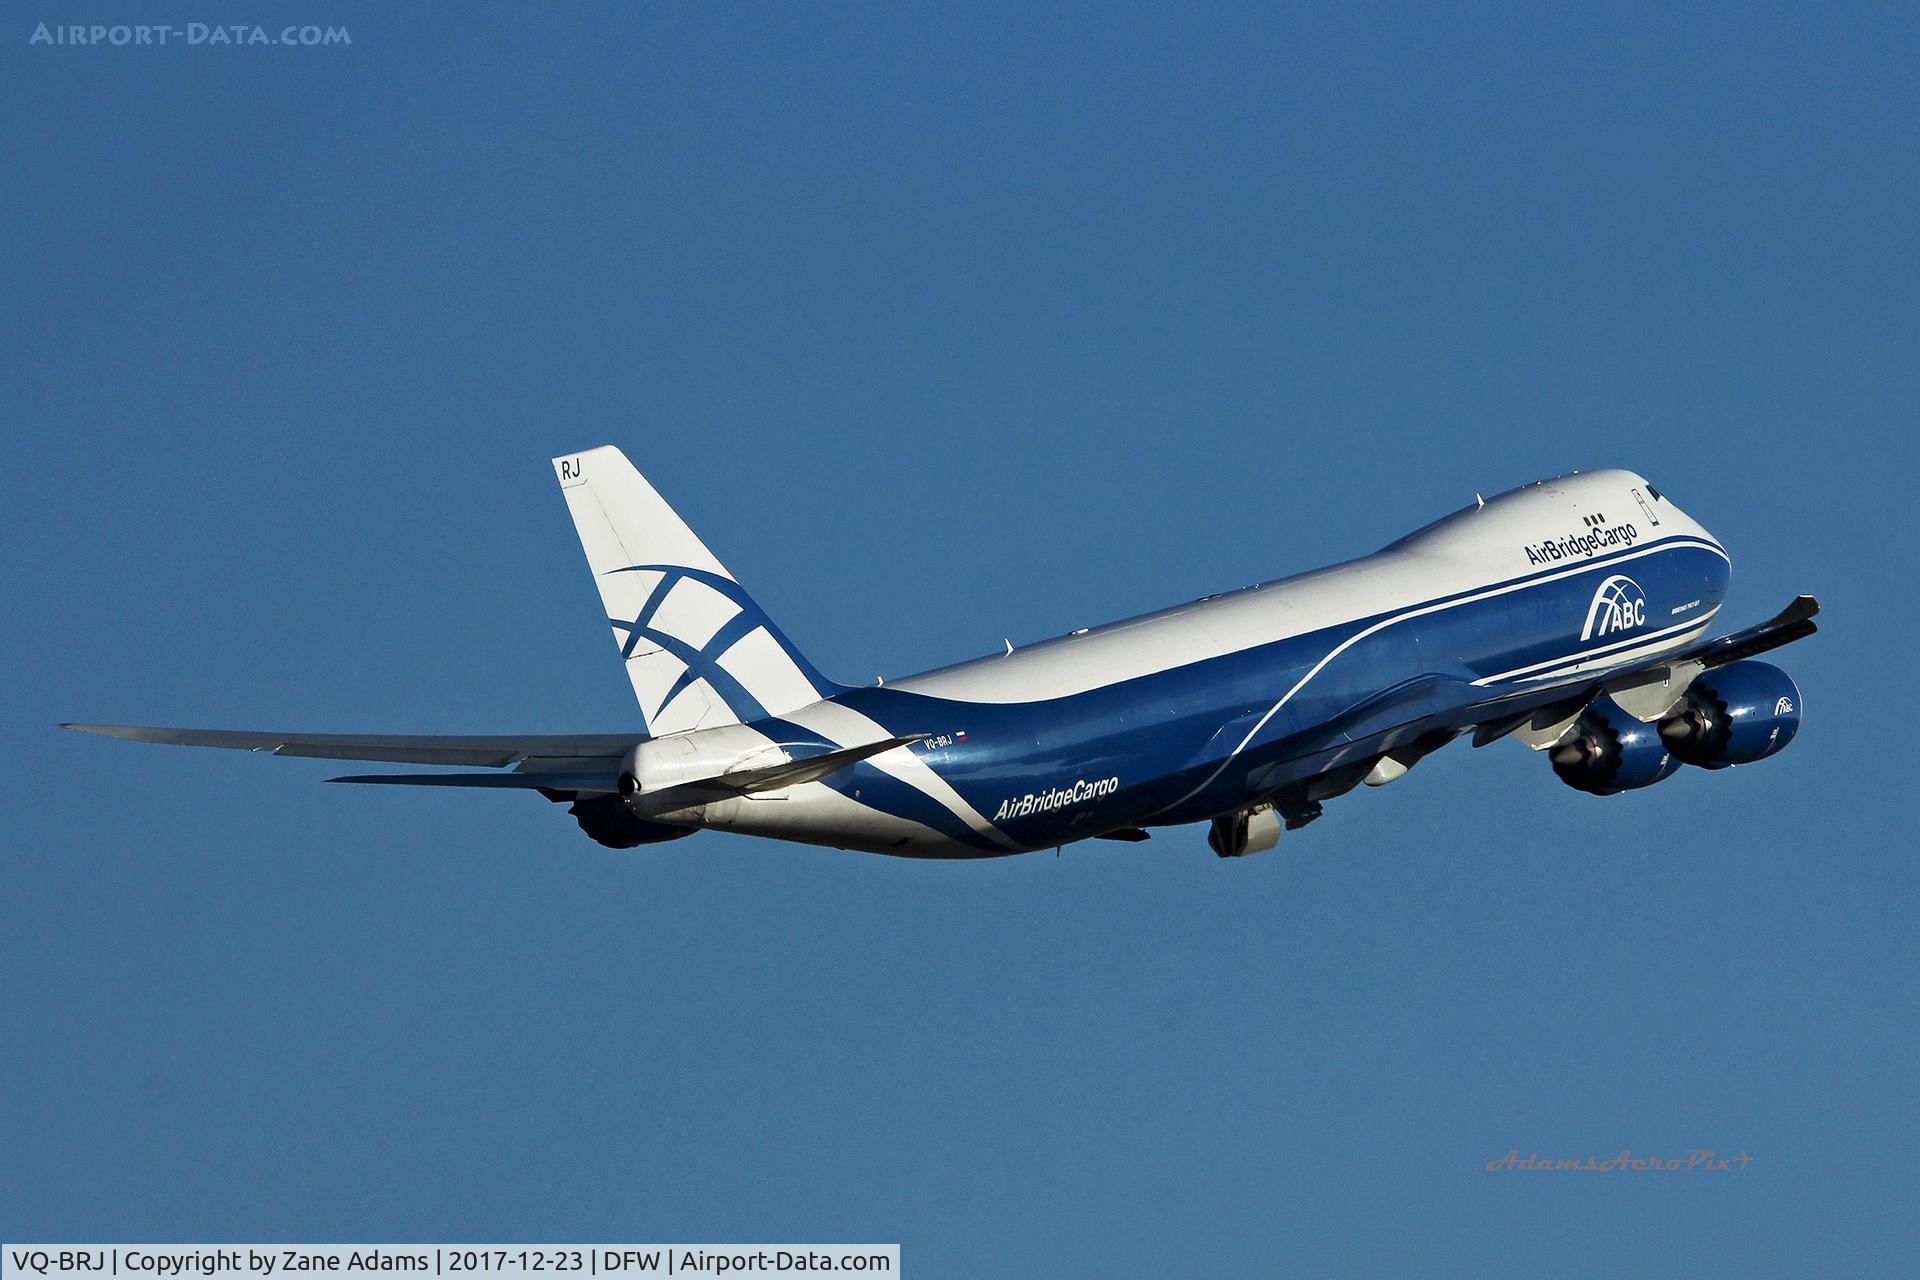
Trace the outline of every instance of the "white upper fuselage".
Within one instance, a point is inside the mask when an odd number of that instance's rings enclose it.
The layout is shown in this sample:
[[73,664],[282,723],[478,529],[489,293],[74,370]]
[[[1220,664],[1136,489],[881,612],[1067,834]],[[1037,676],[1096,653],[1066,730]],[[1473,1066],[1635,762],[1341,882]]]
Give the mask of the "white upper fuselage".
[[[888,687],[961,701],[1015,703],[1062,697],[1312,632],[1526,575],[1547,565],[1540,544],[1594,531],[1583,522],[1592,516],[1600,529],[1633,524],[1636,543],[1682,534],[1713,542],[1705,530],[1671,503],[1655,497],[1647,481],[1631,471],[1611,469],[1569,475],[1513,490],[1443,518],[1371,555],[1127,619],[891,682]],[[1588,557],[1570,555],[1558,562],[1573,570]],[[1688,620],[1706,623],[1712,611]]]

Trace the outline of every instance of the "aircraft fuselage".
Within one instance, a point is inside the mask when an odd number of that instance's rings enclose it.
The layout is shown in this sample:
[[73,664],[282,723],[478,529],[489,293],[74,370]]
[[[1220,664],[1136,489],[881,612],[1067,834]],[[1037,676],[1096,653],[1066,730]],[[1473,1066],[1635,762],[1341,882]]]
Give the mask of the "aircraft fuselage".
[[[926,733],[910,765],[890,770],[885,757],[781,793],[730,799],[673,817],[740,832],[911,856],[972,857],[1030,851],[1113,831],[1202,821],[1347,767],[1369,766],[1384,750],[1421,745],[1367,735],[1367,705],[1385,698],[1399,723],[1411,703],[1441,706],[1681,647],[1699,637],[1722,605],[1731,563],[1719,544],[1636,474],[1602,470],[1528,486],[1459,512],[1370,556],[873,687],[847,690],[819,705],[752,724],[772,742],[804,742],[864,720],[888,733]],[[1320,788],[1350,787],[1358,778],[1336,776]],[[1309,807],[1319,798],[1305,790],[1295,800]]]

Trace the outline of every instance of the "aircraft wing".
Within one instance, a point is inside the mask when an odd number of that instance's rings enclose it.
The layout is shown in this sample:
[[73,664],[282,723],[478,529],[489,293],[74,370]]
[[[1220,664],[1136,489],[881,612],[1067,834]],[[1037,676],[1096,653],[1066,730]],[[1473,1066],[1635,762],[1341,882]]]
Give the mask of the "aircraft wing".
[[500,768],[531,761],[617,760],[645,735],[637,733],[590,735],[503,736],[362,735],[304,734],[66,723],[59,727],[131,741],[245,750],[285,756],[427,765],[457,765]]
[[1709,669],[1777,648],[1815,633],[1818,628],[1812,620],[1819,612],[1818,600],[1810,595],[1800,595],[1779,614],[1766,622],[1714,640],[1700,642],[1683,651],[1680,656],[1696,657]]
[[1406,764],[1471,729],[1475,746],[1483,746],[1511,734],[1536,747],[1550,745],[1595,698],[1608,693],[1631,712],[1647,715],[1671,701],[1672,675],[1693,666],[1702,671],[1760,654],[1815,633],[1818,603],[1812,596],[1800,596],[1774,618],[1743,630],[1654,656],[1524,685],[1480,686],[1455,677],[1430,675],[1405,682],[1360,703],[1332,721],[1293,739],[1285,759],[1275,766],[1276,777],[1330,771],[1384,752],[1400,754]]
[[1482,746],[1541,719],[1543,712],[1559,710],[1580,699],[1581,707],[1604,692],[1631,704],[1637,690],[1665,684],[1669,674],[1692,666],[1705,671],[1764,653],[1816,633],[1817,598],[1802,594],[1772,619],[1725,636],[1696,642],[1677,650],[1608,668],[1584,672],[1522,691],[1489,698],[1471,706],[1472,717],[1463,725],[1476,728],[1475,746]]

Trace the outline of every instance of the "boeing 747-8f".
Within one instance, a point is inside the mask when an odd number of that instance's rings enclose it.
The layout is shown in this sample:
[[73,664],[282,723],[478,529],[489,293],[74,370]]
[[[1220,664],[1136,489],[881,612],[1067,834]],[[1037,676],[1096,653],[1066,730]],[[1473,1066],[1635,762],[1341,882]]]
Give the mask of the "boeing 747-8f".
[[1710,770],[1757,761],[1785,748],[1800,724],[1800,693],[1785,672],[1753,657],[1815,632],[1816,601],[1803,595],[1769,622],[1706,640],[1731,577],[1728,551],[1652,484],[1630,471],[1603,470],[1538,482],[1472,505],[1362,558],[868,688],[829,681],[799,651],[617,448],[602,447],[552,460],[644,723],[644,732],[538,736],[352,736],[84,725],[66,727],[131,740],[468,770],[339,777],[350,783],[528,789],[567,806],[589,837],[619,849],[674,839],[704,828],[908,857],[975,858],[1027,852],[1093,837],[1141,841],[1155,828],[1209,822],[1209,845],[1223,858],[1263,851],[1355,787],[1389,785],[1433,751],[1465,735],[1477,746],[1510,737],[1543,754],[1563,783],[1603,797],[1654,785],[1689,764]]

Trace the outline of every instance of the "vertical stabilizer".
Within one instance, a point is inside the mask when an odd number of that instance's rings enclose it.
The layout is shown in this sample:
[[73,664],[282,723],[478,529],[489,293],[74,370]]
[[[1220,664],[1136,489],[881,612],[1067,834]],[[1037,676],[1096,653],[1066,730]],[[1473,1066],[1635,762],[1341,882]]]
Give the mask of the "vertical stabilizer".
[[655,736],[782,715],[830,695],[837,689],[804,659],[725,568],[616,447],[604,446],[552,460],[649,733]]

